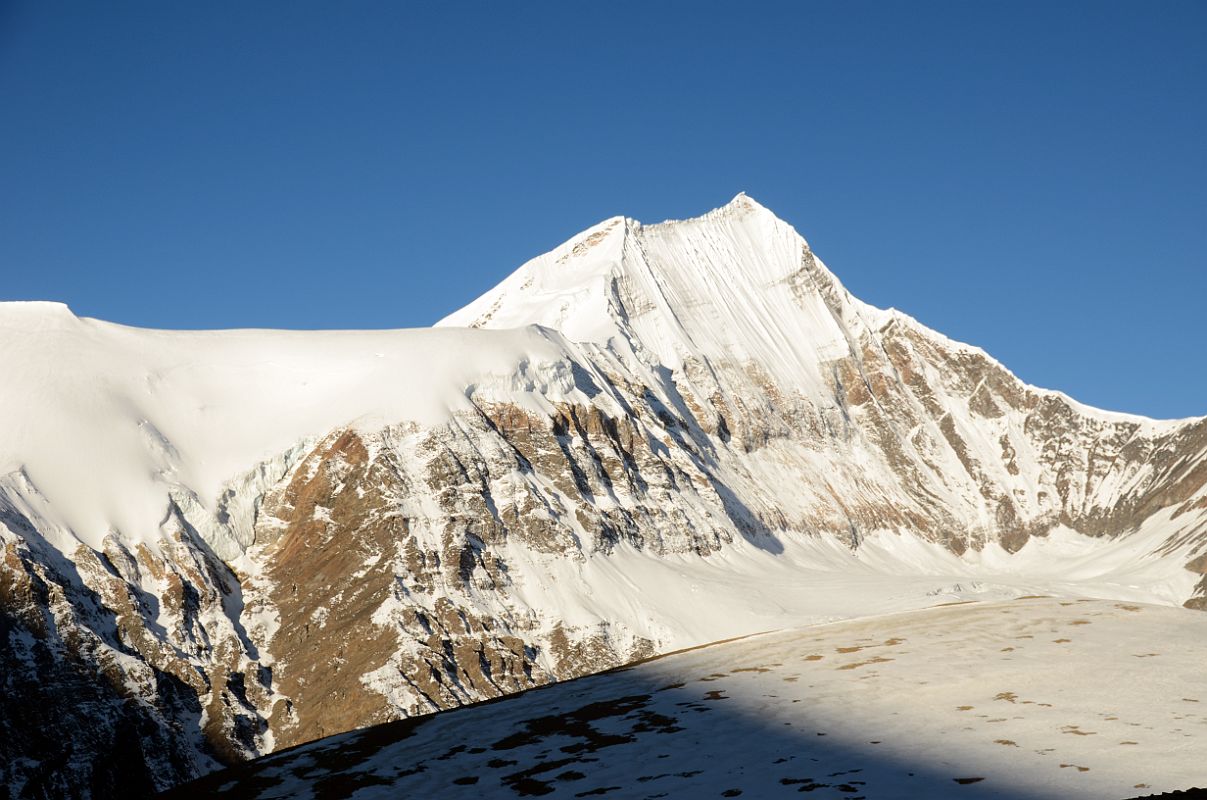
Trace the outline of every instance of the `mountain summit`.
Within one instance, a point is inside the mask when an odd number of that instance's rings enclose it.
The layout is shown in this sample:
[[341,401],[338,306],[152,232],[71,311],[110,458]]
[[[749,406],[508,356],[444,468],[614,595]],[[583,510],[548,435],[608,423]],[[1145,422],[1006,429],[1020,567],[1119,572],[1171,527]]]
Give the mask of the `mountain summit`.
[[443,326],[502,328],[539,324],[559,330],[569,338],[607,347],[620,356],[636,356],[650,365],[676,369],[695,358],[757,360],[792,385],[820,384],[817,365],[850,352],[850,341],[869,327],[862,317],[878,318],[883,314],[851,298],[794,229],[743,193],[724,206],[697,218],[651,225],[620,217],[609,219],[523,266],[483,297],[437,324]]
[[1073,593],[1201,608],[1207,605],[1207,418],[1163,422],[1087,408],[1058,393],[1027,386],[985,353],[853,298],[792,227],[743,194],[698,218],[648,225],[614,216],[538,257],[434,329],[384,332],[151,332],[73,316],[64,306],[0,305],[0,357],[7,385],[0,397],[0,636],[0,779],[18,793],[117,795],[137,775],[146,793],[247,758],[342,731],[460,705],[731,636],[963,600]]
[[[1120,491],[1143,491],[1172,477],[1154,474],[1139,442],[1178,441],[1185,434],[1199,447],[1203,421],[1162,422],[1087,408],[1060,394],[1025,385],[980,349],[956,343],[896,311],[879,310],[852,297],[791,226],[742,193],[725,206],[693,219],[650,225],[619,217],[602,222],[525,265],[476,301],[437,325],[503,329],[535,324],[555,329],[585,347],[591,359],[618,374],[635,376],[702,429],[760,460],[771,451],[793,464],[793,479],[815,470],[792,491],[776,492],[775,506],[793,514],[788,527],[847,535],[886,529],[926,530],[958,551],[998,540],[1010,550],[1059,523],[1098,531],[1130,529],[1139,519],[1120,520]],[[778,476],[758,476],[755,481],[763,490]],[[808,442],[807,464],[795,449]],[[1071,458],[1081,479],[1070,482]],[[743,475],[757,474],[758,467],[746,463]],[[1126,445],[1133,457],[1118,457]],[[795,452],[778,454],[781,444]]]

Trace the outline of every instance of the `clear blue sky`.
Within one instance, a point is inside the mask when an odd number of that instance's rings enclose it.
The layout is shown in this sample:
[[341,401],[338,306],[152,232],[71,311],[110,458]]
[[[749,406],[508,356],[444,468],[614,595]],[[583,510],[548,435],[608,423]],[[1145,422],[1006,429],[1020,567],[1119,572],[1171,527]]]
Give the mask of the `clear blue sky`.
[[961,2],[609,3],[0,2],[0,298],[65,300],[78,313],[146,327],[421,327],[466,303],[528,259],[603,218],[622,213],[648,222],[703,213],[743,189],[797,227],[856,295],[877,305],[898,307],[954,338],[981,345],[1028,381],[1066,391],[1087,403],[1158,416],[1207,414],[1207,2]]

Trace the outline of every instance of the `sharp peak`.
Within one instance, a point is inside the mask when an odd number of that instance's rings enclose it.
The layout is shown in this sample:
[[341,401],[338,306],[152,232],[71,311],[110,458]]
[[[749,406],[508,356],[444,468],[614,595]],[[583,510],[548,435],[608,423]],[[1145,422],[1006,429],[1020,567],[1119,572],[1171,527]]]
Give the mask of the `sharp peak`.
[[784,222],[775,213],[742,190],[723,206],[713,210],[710,214],[724,213],[733,214],[761,214],[769,216],[779,221]]
[[743,224],[754,224],[764,237],[777,231],[781,234],[786,233],[798,239],[807,248],[808,243],[792,224],[779,217],[744,191],[740,191],[728,202],[696,216],[679,219],[668,219],[660,222],[647,224],[635,218],[622,215],[613,216],[602,220],[576,234],[542,256],[556,256],[565,257],[565,251],[573,252],[584,245],[593,246],[600,241],[618,235],[625,239],[631,234],[641,235],[642,231],[657,232],[671,232],[676,229],[687,230],[734,223]]
[[753,208],[767,210],[768,209],[744,191],[739,191],[723,208]]
[[577,233],[561,245],[570,245],[585,237],[602,231],[609,233],[618,228],[626,235],[630,229],[646,229],[685,224],[703,223],[720,219],[730,219],[751,216],[763,217],[796,230],[792,225],[781,218],[768,208],[753,198],[744,191],[740,191],[728,202],[696,216],[681,218],[672,218],[654,223],[645,223],[638,219],[624,215],[616,215],[601,220]]
[[727,203],[706,213],[701,217],[709,217],[717,215],[737,215],[760,214],[779,219],[771,210],[742,190]]
[[725,204],[697,216],[679,219],[668,219],[658,223],[642,226],[652,228],[656,227],[709,222],[721,219],[731,219],[752,216],[763,217],[778,223],[791,226],[772,211],[749,195],[745,191],[741,191]]

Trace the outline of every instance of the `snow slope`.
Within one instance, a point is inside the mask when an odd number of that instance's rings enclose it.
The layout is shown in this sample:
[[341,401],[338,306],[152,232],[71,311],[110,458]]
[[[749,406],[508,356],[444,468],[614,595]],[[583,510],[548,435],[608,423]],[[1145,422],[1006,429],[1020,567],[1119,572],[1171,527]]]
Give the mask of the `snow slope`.
[[807,792],[811,797],[880,800],[919,798],[1126,798],[1201,784],[1203,736],[1207,736],[1207,618],[1190,611],[1108,601],[1021,598],[1012,602],[964,604],[742,638],[465,709],[321,740],[181,788],[179,797],[211,791],[232,798],[514,797],[518,796],[647,798],[768,797]]
[[0,475],[22,470],[49,503],[59,521],[89,547],[100,549],[103,536],[114,531],[126,542],[152,544],[168,503],[168,486],[187,486],[211,512],[227,483],[260,462],[339,427],[354,425],[375,428],[402,420],[429,427],[447,422],[457,412],[472,408],[468,394],[489,400],[494,394],[539,410],[558,400],[586,399],[575,387],[559,335],[534,328],[503,333],[451,330],[347,331],[301,332],[260,330],[185,332],[136,329],[76,316],[62,303],[0,303],[0,364],[7,389],[0,394],[0,418],[20,423],[0,426]]

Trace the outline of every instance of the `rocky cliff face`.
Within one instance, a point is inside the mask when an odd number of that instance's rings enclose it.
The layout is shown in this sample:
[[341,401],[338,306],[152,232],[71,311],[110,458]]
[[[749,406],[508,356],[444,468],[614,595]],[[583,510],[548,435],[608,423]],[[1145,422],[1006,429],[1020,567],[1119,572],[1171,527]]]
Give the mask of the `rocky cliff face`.
[[[129,436],[96,451],[147,454],[130,482],[107,494],[138,494],[144,520],[77,504],[54,465],[90,451],[40,433],[0,440],[10,472],[0,482],[0,681],[0,781],[16,797],[107,796],[118,786],[148,793],[239,760],[349,729],[450,707],[602,669],[677,647],[817,618],[819,606],[758,585],[781,573],[807,583],[822,569],[918,576],[1022,557],[1052,534],[1072,538],[1110,568],[1072,560],[1057,584],[1134,568],[1149,584],[1110,577],[1110,586],[1200,608],[1207,602],[1207,419],[1161,422],[1088,409],[1058,394],[1025,385],[984,353],[853,299],[792,228],[743,195],[698,219],[648,226],[617,217],[531,262],[441,326],[487,330],[312,335],[285,340],[242,334],[173,335],[15,311],[0,332],[17,379],[6,393],[59,397],[39,347],[144,354],[78,368],[120,415],[102,423]],[[247,450],[243,467],[208,487],[204,466]],[[823,616],[861,614],[855,593]],[[28,404],[2,409],[11,421],[40,413]],[[229,445],[217,433],[235,427],[249,433]],[[103,487],[108,463],[99,458],[90,474]]]

